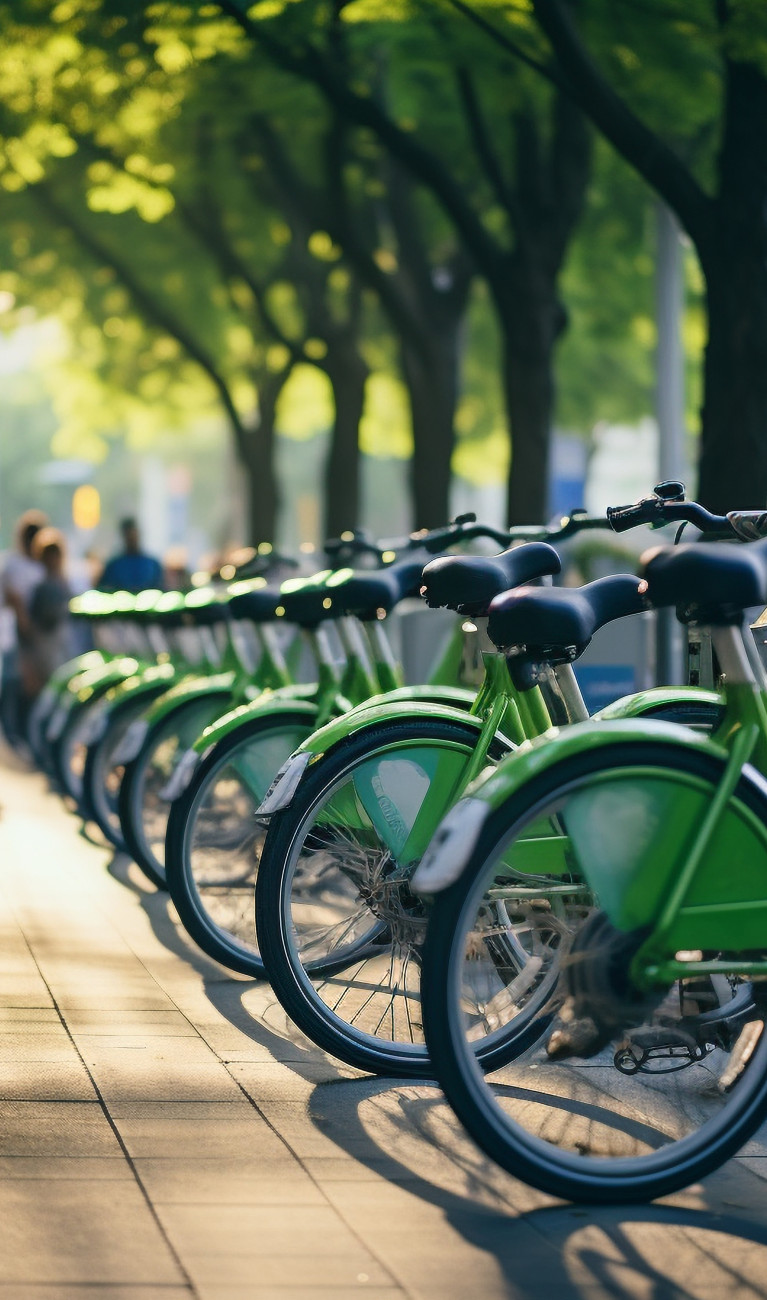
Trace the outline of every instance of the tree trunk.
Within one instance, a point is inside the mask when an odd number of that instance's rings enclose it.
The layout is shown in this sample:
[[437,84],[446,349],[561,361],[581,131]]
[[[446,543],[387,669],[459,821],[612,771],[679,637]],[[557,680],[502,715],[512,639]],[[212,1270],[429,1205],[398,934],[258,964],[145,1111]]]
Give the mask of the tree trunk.
[[262,542],[275,542],[278,506],[278,494],[273,462],[274,440],[274,412],[262,415],[257,428],[249,431],[245,452],[240,460],[246,479],[247,498],[248,542],[255,547]]
[[496,295],[503,350],[503,383],[511,440],[511,457],[507,493],[507,520],[509,525],[543,523],[547,518],[550,440],[554,401],[553,365],[556,343],[566,324],[565,313],[556,293],[556,279],[531,266],[531,260],[513,257],[504,278],[504,292]]
[[543,523],[547,519],[551,414],[553,405],[552,360],[550,352],[531,358],[530,350],[515,347],[510,339],[505,339],[504,390],[511,434],[511,461],[507,486],[507,521],[509,525]]
[[425,333],[418,348],[403,340],[401,350],[401,361],[411,409],[413,452],[410,469],[412,489],[413,524],[415,528],[441,527],[450,520],[451,461],[455,443],[455,417],[458,394],[458,379],[460,352],[461,318],[456,318],[448,331],[444,322]]
[[726,121],[720,156],[720,184],[711,238],[700,253],[707,286],[709,333],[705,358],[705,394],[702,417],[699,499],[716,513],[739,508],[764,508],[767,503],[767,158],[762,143],[767,126],[767,80],[755,66],[741,63],[727,64]]
[[243,430],[238,439],[238,457],[246,477],[247,497],[248,541],[252,546],[263,542],[274,542],[279,509],[279,494],[274,462],[276,409],[278,400],[290,372],[289,368],[281,373],[264,375],[258,382],[259,410],[257,423]]
[[335,415],[325,470],[324,515],[324,537],[337,537],[344,531],[356,528],[360,522],[360,472],[359,427],[364,408],[365,392],[369,369],[355,348],[333,350],[333,356],[326,361],[324,368],[333,389]]
[[748,258],[742,249],[732,265],[707,274],[707,296],[709,319],[709,334],[705,357],[705,396],[701,416],[701,444],[698,498],[707,508],[719,514],[734,509],[763,509],[767,504],[767,263],[765,251],[757,258]]
[[516,161],[515,178],[516,209],[514,218],[515,246],[512,254],[500,257],[496,274],[489,277],[503,337],[504,387],[511,440],[511,459],[507,497],[508,524],[544,523],[547,515],[550,442],[554,405],[554,355],[557,342],[568,322],[557,288],[560,269],[581,214],[591,166],[591,135],[582,114],[558,91],[551,102],[551,134],[547,143],[543,120],[528,108],[515,114]]

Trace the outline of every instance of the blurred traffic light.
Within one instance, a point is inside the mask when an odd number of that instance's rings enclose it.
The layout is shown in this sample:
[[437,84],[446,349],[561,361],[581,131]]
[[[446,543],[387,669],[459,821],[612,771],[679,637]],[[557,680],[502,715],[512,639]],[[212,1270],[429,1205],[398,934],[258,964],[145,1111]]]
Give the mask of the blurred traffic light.
[[88,484],[84,484],[77,487],[72,497],[72,517],[74,525],[79,529],[88,530],[96,528],[99,524],[101,511],[100,494],[95,486]]

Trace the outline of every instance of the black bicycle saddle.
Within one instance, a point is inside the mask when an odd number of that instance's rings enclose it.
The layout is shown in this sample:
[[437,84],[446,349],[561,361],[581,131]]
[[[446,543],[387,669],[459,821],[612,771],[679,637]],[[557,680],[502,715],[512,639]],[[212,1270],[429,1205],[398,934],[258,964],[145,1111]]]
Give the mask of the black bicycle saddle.
[[404,559],[394,563],[386,569],[367,571],[343,570],[336,584],[333,577],[327,581],[328,592],[344,613],[353,615],[363,621],[371,621],[378,617],[380,612],[388,613],[400,602],[408,596],[419,596],[424,559],[422,554],[420,558]]
[[555,549],[546,543],[531,542],[510,549],[493,556],[442,556],[428,563],[423,570],[421,593],[430,607],[446,607],[462,613],[479,617],[487,614],[490,602],[502,592],[537,578],[558,573],[561,568],[561,561]]
[[622,574],[601,578],[581,588],[540,588],[522,587],[495,598],[489,607],[488,636],[501,649],[522,646],[539,648],[543,652],[547,648],[576,647],[580,650],[586,646],[598,628],[618,618],[640,612],[645,608],[639,580],[635,575]]
[[726,542],[669,547],[647,552],[642,556],[643,573],[648,585],[647,597],[654,607],[677,606],[680,619],[715,624],[727,624],[740,621],[744,608],[767,603],[767,540],[735,546]]

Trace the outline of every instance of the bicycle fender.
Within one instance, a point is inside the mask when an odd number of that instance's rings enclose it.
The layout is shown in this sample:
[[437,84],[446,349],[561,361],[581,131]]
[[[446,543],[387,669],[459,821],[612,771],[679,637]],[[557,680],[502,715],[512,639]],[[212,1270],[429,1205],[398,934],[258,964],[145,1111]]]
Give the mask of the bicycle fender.
[[[172,679],[176,672],[171,663],[160,665],[153,665],[130,677],[121,680],[106,691],[90,709],[88,717],[79,733],[81,743],[90,746],[100,741],[107,731],[112,715],[118,713],[123,706],[146,695],[151,699],[164,690],[166,682]],[[144,718],[136,720],[128,730],[131,734],[131,746],[136,747],[133,753],[124,735],[119,747],[120,755],[112,754],[113,762],[124,762],[135,756],[141,744],[135,745],[137,726],[144,727]]]
[[129,677],[141,671],[142,666],[136,658],[126,656],[114,659],[78,675],[67,687],[67,691],[78,701],[85,702],[97,691],[102,693]]
[[172,663],[168,663],[152,665],[118,682],[109,689],[107,699],[109,705],[117,705],[146,693],[155,692],[159,689],[167,689],[173,682],[177,675],[177,670]]
[[94,649],[67,661],[53,672],[46,685],[58,691],[66,688],[72,680],[84,673],[106,665],[114,657]]
[[92,666],[85,671],[77,673],[58,694],[58,701],[48,718],[45,730],[46,739],[50,742],[55,742],[61,737],[76,706],[86,704],[105,695],[114,686],[139,669],[139,662],[133,658],[120,657]]
[[527,741],[494,768],[489,768],[474,781],[463,798],[450,810],[438,828],[413,877],[411,887],[416,894],[434,894],[442,891],[459,879],[478,841],[487,818],[520,790],[526,783],[535,779],[557,764],[577,756],[630,743],[660,741],[716,755],[726,762],[726,750],[709,739],[676,723],[638,718],[612,721],[592,720],[562,729],[553,728],[543,735]]
[[422,685],[399,687],[379,695],[374,696],[357,705],[344,716],[348,717],[366,710],[372,706],[377,707],[383,703],[412,702],[410,703],[425,702],[450,705],[468,710],[476,698],[476,690],[458,687],[444,687],[437,685]]
[[225,736],[252,719],[282,713],[306,716],[316,715],[316,686],[294,686],[262,691],[256,699],[233,708],[209,725],[195,742],[194,749],[202,757]]
[[459,707],[444,704],[394,699],[388,694],[361,705],[317,730],[290,756],[277,773],[257,811],[259,817],[266,817],[289,806],[307,767],[344,740],[364,730],[394,720],[426,717],[468,723],[476,728],[479,735],[483,722]]
[[658,687],[621,697],[594,715],[594,720],[618,720],[625,717],[640,717],[661,708],[678,703],[707,704],[716,706],[724,703],[723,696],[713,691],[696,687]]
[[[314,702],[314,687],[291,687],[276,691],[265,691],[259,699],[231,710],[213,722],[181,757],[161,794],[163,798],[171,802],[178,798],[186,790],[199,766],[221,740],[250,720],[276,715],[299,717],[311,721],[316,715],[316,706]],[[298,698],[298,692],[304,692],[305,698]]]
[[236,675],[232,670],[210,676],[201,676],[187,677],[175,683],[153,702],[146,715],[147,720],[151,726],[158,722],[185,702],[194,700],[205,695],[229,694],[233,689]]

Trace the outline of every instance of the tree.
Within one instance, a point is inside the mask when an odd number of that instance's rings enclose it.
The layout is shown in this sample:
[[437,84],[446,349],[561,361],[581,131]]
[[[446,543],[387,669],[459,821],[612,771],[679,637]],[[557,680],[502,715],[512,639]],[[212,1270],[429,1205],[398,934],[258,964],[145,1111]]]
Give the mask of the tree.
[[[282,69],[316,86],[348,125],[371,132],[394,159],[439,200],[479,272],[487,279],[503,339],[502,370],[512,441],[512,457],[508,496],[508,519],[517,522],[539,520],[545,509],[549,439],[553,399],[552,366],[554,349],[567,320],[556,285],[566,250],[581,212],[589,169],[589,135],[580,114],[557,92],[543,93],[504,58],[493,62],[440,21],[435,6],[407,5],[390,20],[386,5],[357,0],[331,5],[315,0],[297,7],[286,5],[254,6],[246,12],[239,0],[219,0],[219,10],[230,15],[259,49],[264,50]],[[391,108],[378,89],[381,79],[379,49],[385,32],[388,47],[396,39],[431,48],[432,75],[425,78],[429,114],[418,117],[419,130],[412,129],[411,110],[421,108],[412,77],[405,93],[406,113],[396,98],[396,86],[386,83]],[[452,132],[439,136],[440,118],[436,70],[444,82],[445,64],[453,87]],[[421,51],[416,71],[423,73],[425,58]]]
[[[749,0],[702,0],[681,10],[670,4],[608,6],[594,0],[577,10],[568,0],[532,0],[534,16],[549,45],[548,63],[538,69],[554,81],[673,210],[694,245],[704,275],[708,323],[702,412],[699,496],[712,510],[763,506],[767,498],[767,245],[767,159],[762,145],[767,129],[767,10]],[[501,44],[527,60],[526,51],[503,29],[492,29],[476,7],[449,0]],[[511,6],[503,6],[494,16],[515,17]]]
[[[407,175],[398,176],[395,212],[380,187],[381,156],[360,157],[311,89],[285,91],[267,65],[256,78],[226,41],[197,44],[175,12],[155,23],[156,9],[105,3],[51,30],[34,6],[7,26],[8,48],[31,47],[35,101],[11,94],[5,106],[11,129],[33,157],[19,171],[19,151],[6,136],[17,221],[42,212],[32,236],[36,255],[63,230],[96,271],[117,279],[144,331],[133,328],[100,352],[99,368],[120,383],[130,382],[128,335],[133,340],[137,369],[155,352],[151,337],[165,337],[165,369],[191,363],[204,375],[226,414],[249,485],[252,536],[271,537],[278,503],[272,456],[277,403],[293,365],[304,360],[325,372],[334,390],[335,415],[326,475],[326,527],[331,533],[358,523],[359,489],[357,434],[369,368],[361,349],[371,290],[382,298],[388,318],[399,331],[415,430],[415,523],[441,523],[447,516],[453,417],[458,388],[460,324],[472,271],[454,241],[440,239],[433,265],[428,213],[412,201]],[[83,312],[71,324],[116,328],[114,312],[84,274]],[[26,296],[52,295],[31,277],[23,281]],[[99,85],[109,82],[111,113],[105,117]],[[55,251],[45,277],[66,274]],[[195,267],[194,280],[180,268],[181,258]],[[174,357],[167,353],[168,337],[179,346]]]

